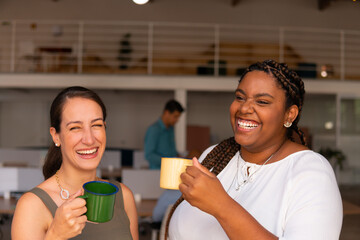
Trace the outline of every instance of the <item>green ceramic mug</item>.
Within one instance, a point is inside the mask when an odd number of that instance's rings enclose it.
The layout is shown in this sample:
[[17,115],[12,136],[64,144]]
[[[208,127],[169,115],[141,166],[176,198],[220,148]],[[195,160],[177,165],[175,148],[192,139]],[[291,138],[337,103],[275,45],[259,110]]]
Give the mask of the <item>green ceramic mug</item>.
[[87,210],[86,214],[88,221],[101,223],[106,222],[111,220],[113,216],[115,200],[116,198],[116,193],[120,190],[117,186],[111,183],[103,181],[91,181],[84,184],[83,187],[84,191],[84,195],[78,197],[86,200],[86,204]]

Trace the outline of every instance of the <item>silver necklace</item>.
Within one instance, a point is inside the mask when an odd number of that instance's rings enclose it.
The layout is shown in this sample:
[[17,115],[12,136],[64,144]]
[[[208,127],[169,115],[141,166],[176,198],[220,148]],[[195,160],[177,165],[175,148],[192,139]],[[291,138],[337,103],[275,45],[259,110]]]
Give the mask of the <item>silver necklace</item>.
[[[273,153],[264,163],[248,176],[247,179],[243,180],[240,184],[239,181],[238,175],[239,173],[239,165],[241,152],[240,154],[240,151],[238,156],[237,163],[237,169],[236,174],[231,185],[231,187],[234,183],[235,182],[236,184],[235,189],[237,191],[244,185],[250,181],[252,176],[260,170],[265,164],[271,160],[271,158],[278,152]],[[236,182],[235,181],[236,178]]]
[[259,171],[265,164],[271,160],[273,156],[277,154],[282,147],[286,141],[286,139],[273,154],[258,168],[252,173],[244,180],[240,183],[239,182],[238,176],[239,172],[239,165],[241,152],[239,150],[239,153],[237,161],[237,170],[234,178],[227,192],[230,190],[231,186],[233,186],[236,178],[236,183],[235,190],[237,191],[244,185],[250,181],[253,175]]

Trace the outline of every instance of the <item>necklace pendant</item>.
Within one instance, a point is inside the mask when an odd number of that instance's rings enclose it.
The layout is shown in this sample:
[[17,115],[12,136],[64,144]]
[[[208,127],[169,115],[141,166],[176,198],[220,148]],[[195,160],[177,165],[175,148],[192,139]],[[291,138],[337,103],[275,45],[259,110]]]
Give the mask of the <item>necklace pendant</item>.
[[236,185],[235,189],[237,192],[243,185],[247,183],[247,180],[244,180],[241,184],[237,184],[237,187]]
[[61,188],[60,195],[60,196],[63,200],[67,200],[69,197],[69,191],[65,189]]

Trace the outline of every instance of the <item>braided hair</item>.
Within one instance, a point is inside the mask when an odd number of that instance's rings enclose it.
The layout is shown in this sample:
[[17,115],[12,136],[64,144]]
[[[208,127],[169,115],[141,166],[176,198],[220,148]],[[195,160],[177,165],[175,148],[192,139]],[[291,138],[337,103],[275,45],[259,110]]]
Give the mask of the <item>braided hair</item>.
[[[233,157],[240,149],[240,145],[235,142],[234,136],[223,141],[214,147],[214,149],[209,153],[207,155],[201,164],[207,168],[207,169],[212,171],[217,176],[226,166]],[[167,239],[168,231],[170,220],[177,206],[185,199],[181,196],[174,204],[169,213],[168,217],[166,221],[165,234],[165,239]]]
[[[266,61],[256,63],[249,66],[244,72],[239,81],[239,84],[246,74],[252,71],[262,71],[274,77],[285,92],[286,101],[285,108],[287,109],[293,105],[297,106],[299,110],[297,117],[292,124],[287,130],[287,138],[294,141],[292,137],[293,131],[299,135],[302,144],[306,146],[306,141],[303,132],[299,129],[297,125],[299,121],[304,99],[305,90],[303,82],[296,72],[289,69],[286,64],[278,63],[273,60],[264,60]],[[224,169],[229,162],[240,149],[240,145],[235,140],[233,136],[221,142],[209,153],[207,155],[201,164],[213,173],[217,175]],[[174,204],[170,211],[166,221],[165,234],[165,239],[167,239],[170,220],[176,208],[185,199],[181,196]]]

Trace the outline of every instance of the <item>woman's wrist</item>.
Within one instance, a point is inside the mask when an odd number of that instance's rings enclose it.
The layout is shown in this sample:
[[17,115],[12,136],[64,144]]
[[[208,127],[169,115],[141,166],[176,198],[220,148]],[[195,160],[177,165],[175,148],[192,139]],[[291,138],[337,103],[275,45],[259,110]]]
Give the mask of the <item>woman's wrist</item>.
[[67,239],[62,237],[58,234],[57,233],[54,229],[54,227],[53,229],[50,225],[50,227],[46,233],[44,240],[67,240]]
[[210,215],[213,215],[218,221],[222,221],[226,220],[227,217],[231,215],[232,211],[238,207],[239,207],[239,204],[235,201],[228,195],[226,194],[219,202],[213,214]]

